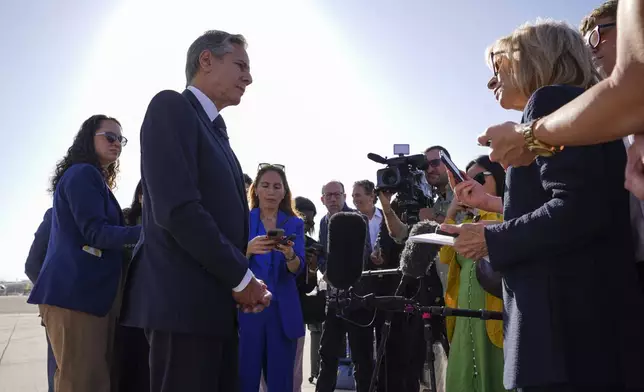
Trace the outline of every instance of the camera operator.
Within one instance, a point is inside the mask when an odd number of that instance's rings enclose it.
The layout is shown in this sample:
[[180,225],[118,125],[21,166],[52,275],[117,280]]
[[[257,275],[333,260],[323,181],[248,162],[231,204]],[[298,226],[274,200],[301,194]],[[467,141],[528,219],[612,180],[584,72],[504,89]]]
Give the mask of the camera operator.
[[438,145],[427,148],[424,153],[428,163],[426,171],[426,178],[429,185],[433,187],[437,196],[432,209],[425,209],[421,215],[421,220],[433,220],[439,223],[443,223],[453,198],[453,193],[448,180],[447,169],[440,158],[439,153],[441,151],[446,155],[451,158],[450,153],[443,147]]
[[[331,392],[335,390],[340,356],[345,356],[344,337],[348,334],[348,339],[351,352],[351,358],[354,365],[354,374],[357,392],[368,392],[374,365],[373,340],[373,327],[361,327],[356,324],[367,325],[371,320],[373,312],[365,310],[356,310],[351,313],[352,322],[338,317],[335,311],[329,309],[324,322],[320,345],[320,372],[316,387],[316,392]],[[354,211],[345,204],[346,196],[343,184],[337,181],[333,181],[326,184],[322,189],[322,202],[329,212],[322,218],[320,225],[320,241],[324,249],[328,249],[328,226],[331,216],[341,211]],[[322,272],[326,272],[326,261],[323,257],[319,257],[319,267]],[[368,251],[364,253],[368,256],[371,248],[368,238],[364,245]],[[361,291],[361,287],[354,287],[354,291],[358,294],[367,294]],[[329,284],[329,292],[334,288]]]

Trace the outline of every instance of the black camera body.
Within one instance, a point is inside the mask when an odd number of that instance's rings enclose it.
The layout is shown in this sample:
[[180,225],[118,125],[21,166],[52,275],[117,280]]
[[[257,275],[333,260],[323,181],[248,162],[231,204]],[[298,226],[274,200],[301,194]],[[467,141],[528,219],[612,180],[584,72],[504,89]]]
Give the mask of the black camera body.
[[427,208],[433,206],[434,199],[432,191],[426,179],[425,174],[428,163],[424,154],[411,155],[399,154],[399,156],[391,158],[386,158],[370,152],[367,157],[371,160],[375,162],[387,165],[387,167],[378,170],[376,174],[377,181],[376,188],[377,192],[388,192],[397,194],[396,200],[401,210],[401,220],[405,223],[413,225],[419,221],[419,212],[421,208]]

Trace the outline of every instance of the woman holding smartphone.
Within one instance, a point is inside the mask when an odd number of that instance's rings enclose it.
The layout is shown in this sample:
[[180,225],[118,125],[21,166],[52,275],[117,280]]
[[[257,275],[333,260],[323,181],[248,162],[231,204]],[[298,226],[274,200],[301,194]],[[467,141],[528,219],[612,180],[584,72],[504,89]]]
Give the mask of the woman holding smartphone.
[[273,299],[270,306],[260,313],[239,313],[240,336],[239,355],[240,388],[242,392],[258,392],[262,371],[265,377],[268,392],[293,391],[293,374],[298,339],[305,334],[302,312],[295,278],[305,269],[305,257],[304,222],[297,215],[283,165],[260,164],[257,175],[249,189],[250,218],[249,241],[247,251],[250,268],[254,275],[265,283],[273,294]]

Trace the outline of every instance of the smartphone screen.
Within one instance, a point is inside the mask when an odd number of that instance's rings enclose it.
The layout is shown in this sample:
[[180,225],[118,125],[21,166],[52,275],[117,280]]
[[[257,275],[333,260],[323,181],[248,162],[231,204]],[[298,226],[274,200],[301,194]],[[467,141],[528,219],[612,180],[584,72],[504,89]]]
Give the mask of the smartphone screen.
[[440,158],[447,168],[453,175],[456,182],[459,183],[464,181],[464,179],[460,171],[449,157],[441,150],[439,153]]

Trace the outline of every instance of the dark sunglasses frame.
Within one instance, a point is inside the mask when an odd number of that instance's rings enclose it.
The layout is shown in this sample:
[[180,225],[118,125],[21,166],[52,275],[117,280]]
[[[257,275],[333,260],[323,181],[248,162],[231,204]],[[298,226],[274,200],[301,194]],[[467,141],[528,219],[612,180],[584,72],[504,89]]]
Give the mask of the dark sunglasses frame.
[[279,164],[264,163],[260,163],[258,166],[258,171],[269,168],[274,168],[285,172],[285,165]]
[[472,177],[472,179],[476,181],[482,185],[484,185],[486,181],[485,178],[488,176],[492,176],[492,173],[488,171],[484,171],[482,172],[481,172]]
[[99,132],[94,135],[97,136],[104,136],[109,143],[111,144],[117,141],[119,141],[123,148],[126,144],[127,146],[128,139],[125,137],[121,135],[115,134],[117,133],[106,131],[108,132]]
[[427,161],[428,165],[434,168],[436,168],[440,166],[442,162],[440,158],[436,158],[436,159],[429,160]]
[[[610,27],[614,27],[616,26],[616,22],[612,22],[610,23],[599,24],[585,35],[587,45],[593,49],[597,48],[601,42],[601,29],[607,28]],[[594,35],[596,35],[597,39],[595,45],[592,44],[591,40]]]

